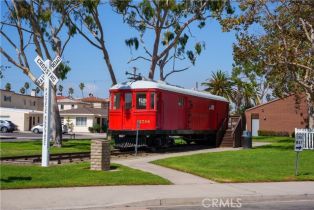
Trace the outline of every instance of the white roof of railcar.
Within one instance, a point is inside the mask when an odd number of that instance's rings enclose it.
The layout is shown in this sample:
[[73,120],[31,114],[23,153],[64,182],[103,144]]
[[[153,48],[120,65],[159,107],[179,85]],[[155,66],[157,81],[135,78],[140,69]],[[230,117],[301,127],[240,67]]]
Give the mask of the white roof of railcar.
[[159,82],[143,80],[137,80],[139,81],[130,82],[126,82],[114,85],[114,86],[110,88],[110,90],[114,90],[123,89],[123,90],[130,89],[160,89],[178,93],[199,97],[216,100],[227,102],[229,101],[226,98],[208,93],[195,90],[187,89],[167,84],[168,83],[163,82]]

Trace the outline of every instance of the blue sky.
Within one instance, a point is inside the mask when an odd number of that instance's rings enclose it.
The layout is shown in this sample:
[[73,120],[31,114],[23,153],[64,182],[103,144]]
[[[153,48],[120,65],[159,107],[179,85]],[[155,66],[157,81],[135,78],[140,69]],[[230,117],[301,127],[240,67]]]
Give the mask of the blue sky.
[[[196,41],[204,41],[206,44],[206,49],[202,53],[194,66],[185,72],[174,74],[167,79],[167,82],[189,88],[195,87],[196,82],[200,83],[205,81],[216,69],[221,69],[230,73],[232,68],[233,59],[232,52],[232,45],[235,41],[235,34],[232,32],[222,32],[219,23],[214,20],[209,20],[203,29],[199,30],[196,23],[190,27]],[[84,82],[86,87],[83,93],[86,95],[91,92],[98,97],[108,97],[108,90],[111,85],[110,77],[101,52],[90,44],[78,34],[69,42],[62,59],[69,61],[72,69],[68,75],[66,80],[60,82],[64,87],[64,94],[69,87],[73,87],[75,97],[81,97],[81,93],[78,87],[80,82]],[[106,43],[118,82],[122,82],[127,80],[125,73],[126,70],[131,70],[135,65],[144,76],[148,76],[149,64],[144,61],[128,64],[128,62],[131,57],[130,49],[126,46],[124,41],[129,38],[137,36],[137,32],[132,29],[126,24],[124,24],[121,16],[113,12],[107,3],[100,9],[106,38]],[[31,82],[28,78],[22,71],[11,64],[1,55],[1,65],[8,65],[12,67],[5,70],[3,79],[1,79],[1,88],[3,88],[7,82],[10,82],[13,90],[18,92],[25,82]],[[31,64],[31,69],[37,77],[42,73],[33,61],[36,56],[33,49],[29,49],[27,52],[28,59]],[[1,37],[1,45],[4,49],[8,49],[9,53],[15,56],[14,51]],[[16,31],[12,29],[7,29],[10,37],[17,38]],[[148,33],[145,37],[148,47],[152,41],[151,37]],[[2,0],[1,2],[1,20],[5,13]],[[136,52],[132,51],[134,56],[143,53],[140,51]],[[156,72],[155,77],[157,80],[159,72]],[[180,65],[185,67],[185,64]],[[36,86],[32,85],[33,89]]]

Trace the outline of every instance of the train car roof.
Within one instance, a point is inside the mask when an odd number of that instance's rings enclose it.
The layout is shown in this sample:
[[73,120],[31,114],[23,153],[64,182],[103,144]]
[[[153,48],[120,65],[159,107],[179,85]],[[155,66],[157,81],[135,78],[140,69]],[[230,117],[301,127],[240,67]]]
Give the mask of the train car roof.
[[187,89],[167,84],[168,83],[163,82],[159,82],[147,80],[137,80],[139,81],[130,82],[126,82],[114,85],[114,86],[109,89],[112,90],[117,90],[138,89],[158,89],[165,90],[178,93],[199,97],[216,100],[227,102],[229,101],[226,98],[208,93],[195,90]]

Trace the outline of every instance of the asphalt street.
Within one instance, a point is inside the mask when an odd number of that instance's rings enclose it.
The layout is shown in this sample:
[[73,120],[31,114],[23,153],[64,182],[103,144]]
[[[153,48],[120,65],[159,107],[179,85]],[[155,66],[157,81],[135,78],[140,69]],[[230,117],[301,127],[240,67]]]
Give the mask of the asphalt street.
[[242,207],[230,207],[232,206],[226,207],[228,206],[222,207],[204,207],[200,204],[201,205],[197,205],[189,206],[181,205],[165,207],[147,207],[147,209],[154,210],[229,210],[233,209],[250,210],[303,210],[313,210],[314,208],[314,200],[296,200],[282,201],[278,200],[280,201],[264,201],[262,202],[244,203],[240,206]]
[[[15,132],[11,133],[0,133],[0,142],[21,141],[36,140],[40,140],[42,139],[42,135],[41,133],[37,134],[30,132]],[[106,138],[106,133],[75,133],[75,139],[83,139],[102,138]],[[65,139],[69,139],[73,138],[73,135],[67,134],[63,134],[63,138]]]

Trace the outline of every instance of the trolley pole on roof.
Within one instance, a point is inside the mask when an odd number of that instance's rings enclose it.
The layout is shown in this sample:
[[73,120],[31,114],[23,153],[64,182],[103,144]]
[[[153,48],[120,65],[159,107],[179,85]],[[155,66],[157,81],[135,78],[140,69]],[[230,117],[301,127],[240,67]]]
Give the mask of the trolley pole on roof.
[[136,129],[136,136],[135,151],[135,155],[137,155],[138,149],[138,135],[140,126],[140,122],[141,121],[137,120]]

